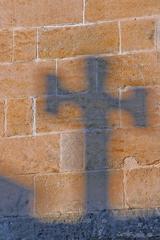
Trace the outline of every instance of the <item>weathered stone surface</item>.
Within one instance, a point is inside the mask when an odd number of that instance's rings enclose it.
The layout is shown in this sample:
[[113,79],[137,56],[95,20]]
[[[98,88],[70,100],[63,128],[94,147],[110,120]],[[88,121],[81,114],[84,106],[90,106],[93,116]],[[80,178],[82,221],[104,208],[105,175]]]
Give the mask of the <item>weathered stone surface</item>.
[[45,28],[40,30],[39,35],[39,57],[43,59],[60,58],[69,57],[79,55],[83,55],[107,53],[114,53],[118,52],[118,46],[119,42],[118,37],[118,28],[117,24],[113,23],[108,23],[106,24],[101,24],[90,26],[83,26],[49,29]]
[[158,165],[159,163],[159,152],[160,146],[159,148],[160,143],[159,138],[160,140],[159,128],[129,128],[124,131],[124,137],[125,141],[124,142],[125,150],[123,153],[124,158],[128,156],[133,156],[136,160],[138,164],[142,166],[147,165]]
[[80,131],[75,131],[77,132],[63,133],[62,132],[61,139],[61,154],[60,171],[65,171],[84,170],[85,168],[85,135],[84,133]]
[[88,86],[86,75],[86,58],[84,57],[80,57],[82,58],[74,58],[70,60],[70,59],[65,60],[67,59],[58,60],[58,67],[57,74],[60,82],[61,88],[62,86],[65,90],[66,89],[71,92],[72,91],[76,92],[83,91],[87,90]]
[[0,100],[0,136],[4,136],[4,130],[5,126],[4,128],[5,115],[5,111],[4,108],[5,110],[5,105],[4,100]]
[[25,135],[32,134],[32,114],[33,116],[32,109],[32,100],[28,98],[21,98],[23,99],[17,98],[19,99],[13,98],[15,99],[9,99],[7,103],[7,126],[6,135],[8,136],[21,135]]
[[78,173],[59,173],[57,174],[37,176],[35,180],[35,184],[36,188],[35,187],[36,195],[36,212],[37,216],[41,217],[45,216],[59,213],[76,212],[81,212],[84,210],[85,196],[85,181],[84,174]]
[[12,61],[13,53],[13,35],[12,31],[6,30],[0,30],[0,62],[10,62]]
[[123,18],[134,17],[149,15],[158,14],[160,13],[160,4],[158,1],[154,0],[146,0],[148,1],[143,0],[139,1],[140,0],[134,0],[134,2],[131,0],[111,0],[113,1],[107,0],[98,0],[100,1],[94,0],[88,0],[86,3],[86,20],[89,21],[107,20]]
[[160,196],[159,194],[160,190],[159,177],[160,179],[160,168],[152,167],[154,168],[144,168],[134,169],[126,172],[126,203],[129,208],[143,208],[145,209],[157,207],[159,206]]
[[0,28],[5,28],[14,26],[13,25],[13,8],[14,8],[13,4],[13,0],[7,0],[9,1],[3,0],[1,0],[0,7],[0,13],[1,11],[0,20]]
[[14,61],[30,61],[36,58],[37,43],[35,42],[37,41],[36,30],[31,30],[25,29],[27,30],[19,30],[14,32]]
[[33,213],[33,190],[31,190],[22,186],[17,183],[14,183],[10,180],[6,178],[2,177],[0,177],[0,189],[1,193],[0,210],[0,217],[13,216],[17,217],[18,216],[23,216],[28,215]]
[[126,51],[144,49],[152,49],[154,48],[155,34],[155,21],[153,20],[136,20],[136,19],[133,21],[122,22],[122,51]]
[[[160,104],[160,93],[159,95],[160,90],[159,86],[154,86],[156,87],[141,88],[142,94],[144,95],[143,97],[143,101],[140,106],[138,100],[136,103],[136,99],[134,100],[135,104],[135,109],[133,106],[132,108],[135,113],[134,115],[129,112],[122,109],[121,114],[121,127],[123,128],[127,128],[136,127],[135,124],[134,117],[135,115],[139,123],[143,121],[145,121],[145,127],[149,128],[154,127],[159,127],[160,125],[159,102]],[[132,88],[128,87],[121,90],[121,101],[128,99],[132,97],[136,88]]]
[[[138,53],[103,57],[103,62],[100,57],[96,57],[99,64],[99,72],[97,72],[98,78],[99,83],[103,84],[104,91],[114,94],[121,88],[129,87],[137,87],[160,86],[160,63],[157,58],[157,52],[147,52],[145,53]],[[71,59],[64,59],[58,60],[58,76],[61,86],[66,89],[73,92],[86,91],[88,88],[88,80],[86,74],[86,65],[87,57],[76,57]],[[104,82],[102,83],[100,77],[103,72],[104,78]],[[104,67],[104,63],[106,64]]]
[[56,174],[46,175],[37,176],[35,181],[36,191],[36,213],[39,217],[50,216],[58,213],[65,214],[71,212],[78,212],[82,213],[87,210],[88,211],[98,211],[106,208],[119,209],[123,208],[123,170],[112,170],[110,171],[92,171],[84,173],[79,172],[69,173],[60,173]]
[[6,98],[12,97],[12,98],[29,96],[45,95],[46,93],[46,76],[49,74],[55,74],[55,70],[56,66],[55,61],[48,61],[44,62],[40,62],[34,63],[36,62],[19,63],[0,65],[0,81],[1,85],[0,92],[0,96],[1,98],[8,97]]
[[89,212],[98,211],[105,209],[120,209],[124,207],[123,204],[123,175],[123,171],[121,170],[109,170],[107,171],[97,171],[93,172],[91,171],[87,173],[86,174],[86,187],[87,189],[86,194],[87,208]]
[[[78,106],[73,103],[68,102],[66,101],[59,105],[59,107],[57,104],[57,110],[55,105],[58,99],[58,98],[54,96],[55,97],[49,96],[51,97],[38,97],[36,102],[36,106],[37,112],[36,111],[37,127],[37,132],[42,132],[61,131],[77,129],[82,129],[84,128],[83,115],[82,111],[79,106]],[[48,104],[51,112],[47,112],[47,105]]]
[[46,136],[29,137],[7,138],[0,138],[0,150],[1,154],[0,159],[0,173],[4,176],[8,176],[20,174],[24,174],[54,172],[59,170],[59,135],[57,134]]
[[[106,57],[103,59],[107,62],[106,63],[107,68],[105,72],[104,91],[115,91],[120,89],[118,88],[132,87],[143,87],[160,85],[160,62],[158,61],[156,52],[151,53],[147,52],[148,53],[139,53],[123,55]],[[104,72],[104,66],[102,65],[100,69],[100,72]],[[78,66],[77,69],[79,69]]]
[[[15,1],[14,2],[14,7],[15,19],[14,24],[17,26],[38,26],[49,25],[58,24],[83,22],[82,21],[83,12],[82,14],[83,5],[83,1],[81,0],[69,0],[65,1],[53,0],[55,1],[50,0],[46,1],[47,0],[40,0],[42,1],[36,0],[32,1],[28,0],[22,1],[24,0],[17,0]],[[27,11],[27,14],[23,14],[26,13]]]
[[124,129],[115,129],[115,130],[107,134],[109,136],[106,148],[107,160],[107,164],[109,168],[122,168],[123,166],[125,154],[125,140]]

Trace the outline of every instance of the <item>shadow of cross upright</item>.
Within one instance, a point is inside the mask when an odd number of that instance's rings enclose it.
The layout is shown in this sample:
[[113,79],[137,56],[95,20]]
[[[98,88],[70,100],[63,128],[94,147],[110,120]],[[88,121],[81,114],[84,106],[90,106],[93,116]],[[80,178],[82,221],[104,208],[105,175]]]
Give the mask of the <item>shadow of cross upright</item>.
[[[107,153],[107,145],[111,132],[111,128],[108,123],[108,115],[112,110],[119,109],[129,112],[133,118],[135,127],[144,127],[147,125],[146,108],[146,100],[147,94],[146,90],[141,87],[137,88],[134,88],[132,94],[126,99],[121,99],[114,97],[104,89],[104,84],[107,78],[107,62],[102,58],[89,57],[91,58],[86,59],[86,80],[89,88],[85,91],[79,92],[71,92],[61,86],[57,76],[51,75],[47,75],[47,94],[49,97],[47,98],[46,111],[54,114],[58,113],[58,107],[64,102],[70,102],[75,104],[81,108],[83,115],[83,119],[85,126],[85,165],[86,195],[85,204],[86,211],[99,210],[108,208],[107,199],[107,171],[104,169],[108,168],[107,161],[108,158]],[[106,130],[110,128],[110,131]]]

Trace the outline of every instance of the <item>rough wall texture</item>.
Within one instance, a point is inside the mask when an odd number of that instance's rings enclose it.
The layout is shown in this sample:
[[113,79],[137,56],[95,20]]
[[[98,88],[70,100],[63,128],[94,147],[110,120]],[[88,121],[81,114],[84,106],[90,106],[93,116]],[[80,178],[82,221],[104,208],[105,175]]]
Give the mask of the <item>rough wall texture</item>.
[[160,189],[160,55],[160,0],[19,0],[0,0],[0,176],[0,240],[73,239],[91,240],[102,239],[160,239],[159,225]]

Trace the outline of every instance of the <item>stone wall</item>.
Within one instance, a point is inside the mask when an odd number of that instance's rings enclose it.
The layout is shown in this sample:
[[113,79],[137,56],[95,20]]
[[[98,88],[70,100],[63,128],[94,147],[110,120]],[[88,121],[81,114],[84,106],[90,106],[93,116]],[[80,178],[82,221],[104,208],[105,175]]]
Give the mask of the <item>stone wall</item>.
[[159,57],[160,45],[160,0],[6,0],[0,0],[0,172],[1,176],[0,185],[0,240],[37,239],[89,239],[128,239],[160,239],[158,230],[159,226],[160,188],[160,65]]

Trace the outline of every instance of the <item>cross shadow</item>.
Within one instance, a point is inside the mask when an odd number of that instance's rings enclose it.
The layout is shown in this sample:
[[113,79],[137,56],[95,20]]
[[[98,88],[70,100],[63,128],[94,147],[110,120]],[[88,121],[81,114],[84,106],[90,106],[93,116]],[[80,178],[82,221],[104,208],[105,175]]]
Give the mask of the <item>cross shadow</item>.
[[[130,114],[133,119],[134,126],[138,128],[147,127],[147,108],[146,104],[147,92],[144,88],[135,88],[131,96],[126,99],[120,100],[119,97],[114,97],[107,91],[105,91],[105,80],[107,79],[108,65],[106,61],[102,58],[97,58],[91,57],[86,60],[86,80],[88,88],[86,91],[75,93],[63,88],[60,83],[61,83],[57,76],[51,75],[47,76],[47,93],[48,97],[45,111],[54,115],[58,114],[58,110],[62,103],[67,102],[73,103],[79,107],[83,115],[83,119],[85,130],[85,145],[86,150],[85,154],[86,186],[86,193],[85,206],[86,212],[107,209],[109,206],[107,192],[107,175],[105,170],[108,168],[108,155],[107,146],[110,138],[111,132],[106,130],[111,128],[108,122],[110,112],[114,110],[124,110]],[[92,170],[99,170],[99,172],[94,173]]]
[[[86,79],[88,86],[88,90],[76,93],[71,92],[60,85],[60,81],[57,76],[51,75],[47,76],[47,98],[45,111],[53,115],[58,114],[59,106],[65,101],[73,103],[80,107],[83,113],[83,119],[85,127],[85,140],[86,150],[85,154],[86,186],[85,213],[83,217],[76,222],[54,221],[47,223],[41,221],[27,216],[27,199],[32,194],[30,190],[11,182],[4,178],[0,179],[1,200],[0,207],[0,211],[3,217],[3,208],[8,210],[8,216],[12,208],[14,217],[7,216],[0,218],[0,240],[18,240],[22,239],[29,240],[79,240],[85,240],[130,239],[160,239],[160,220],[159,213],[154,210],[148,211],[138,210],[138,215],[135,210],[127,210],[128,217],[114,217],[117,210],[109,211],[108,190],[109,186],[107,185],[108,179],[106,168],[108,168],[108,152],[106,148],[110,140],[112,130],[108,120],[108,116],[111,111],[120,109],[124,110],[130,114],[134,121],[134,126],[140,128],[147,127],[147,107],[146,103],[147,93],[145,89],[137,87],[129,98],[120,100],[119,97],[114,97],[108,92],[104,90],[104,82],[107,77],[108,67],[107,63],[103,58],[91,58],[86,59]],[[22,208],[26,208],[26,217],[19,217]]]

